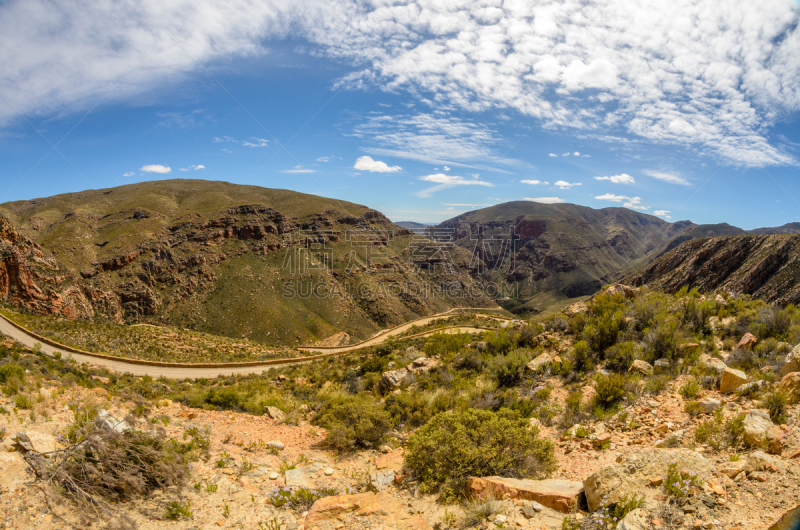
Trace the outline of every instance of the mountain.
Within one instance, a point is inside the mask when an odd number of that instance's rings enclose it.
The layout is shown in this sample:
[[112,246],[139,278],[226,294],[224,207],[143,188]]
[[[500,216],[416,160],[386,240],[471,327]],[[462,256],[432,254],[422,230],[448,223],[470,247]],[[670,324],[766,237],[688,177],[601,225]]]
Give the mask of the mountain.
[[794,222],[796,223],[788,223],[780,227],[762,228],[751,230],[747,233],[753,234],[762,235],[789,234],[800,234],[800,223]]
[[702,292],[708,293],[720,289],[752,295],[770,302],[776,302],[783,305],[800,302],[800,235],[740,235],[725,237],[715,237],[685,242],[659,258],[639,272],[627,276],[621,281],[637,286],[647,285],[652,288],[673,293],[684,287],[697,288]]
[[[457,306],[496,306],[478,289],[466,289],[474,282],[468,273],[469,253],[453,252],[451,266],[445,268],[437,257],[420,250],[411,233],[366,206],[290,191],[197,180],[166,180],[1,204],[0,213],[10,220],[9,229],[20,242],[27,263],[41,261],[61,276],[61,282],[88,301],[88,308],[65,315],[77,318],[103,318],[122,323],[168,324],[234,337],[247,337],[270,345],[313,341],[343,332],[353,339],[364,339],[381,328]],[[15,306],[42,313],[41,304],[19,304],[19,296],[5,296]],[[21,259],[15,257],[6,268],[11,271]]]

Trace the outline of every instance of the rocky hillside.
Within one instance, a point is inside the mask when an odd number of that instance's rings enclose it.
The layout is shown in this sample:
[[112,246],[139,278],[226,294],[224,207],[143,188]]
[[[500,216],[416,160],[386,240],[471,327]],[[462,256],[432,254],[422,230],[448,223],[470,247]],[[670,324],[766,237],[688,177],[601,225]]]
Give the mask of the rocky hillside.
[[[456,306],[493,306],[478,289],[466,290],[473,282],[466,269],[470,258],[466,252],[452,252],[452,266],[444,267],[435,256],[418,252],[410,232],[393,224],[380,213],[364,206],[290,191],[194,180],[168,180],[3,204],[0,210],[17,228],[7,227],[9,241],[21,241],[18,252],[4,261],[14,282],[27,288],[9,287],[15,293],[7,296],[13,305],[32,311],[58,313],[71,318],[95,316],[119,323],[167,324],[272,344],[297,344],[344,333],[355,339],[364,338],[381,328]],[[59,271],[72,289],[48,295],[33,294],[44,276],[29,274],[36,267]],[[52,255],[47,260],[40,247]]]
[[[689,221],[669,223],[655,217],[624,208],[607,208],[598,210],[571,204],[546,205],[527,201],[516,201],[466,213],[442,223],[428,233],[439,238],[453,237],[457,245],[475,254],[477,259],[472,262],[473,271],[505,284],[512,295],[504,304],[508,309],[521,313],[536,313],[556,300],[593,294],[603,286],[616,280],[623,272],[645,264],[674,245],[684,241],[713,234],[727,233],[726,225],[697,225]],[[510,245],[512,237],[514,253],[504,251],[502,244]]]
[[640,272],[628,276],[624,281],[637,286],[646,285],[654,289],[675,293],[683,287],[697,288],[702,292],[712,292],[719,289],[746,294],[783,305],[800,302],[800,235],[742,235],[727,237],[716,237],[685,242],[655,261]]

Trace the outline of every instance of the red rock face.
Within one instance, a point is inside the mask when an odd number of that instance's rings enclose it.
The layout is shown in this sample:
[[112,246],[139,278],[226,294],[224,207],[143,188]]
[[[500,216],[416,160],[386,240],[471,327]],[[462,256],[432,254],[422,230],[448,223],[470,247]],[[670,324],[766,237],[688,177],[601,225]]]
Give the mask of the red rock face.
[[523,219],[518,221],[515,228],[515,235],[519,236],[520,240],[523,242],[530,239],[534,239],[545,233],[547,228],[546,221],[537,221],[525,220]]
[[64,274],[56,260],[45,255],[36,244],[19,234],[7,220],[0,218],[0,298],[22,309],[41,314],[60,315],[73,319],[94,315],[91,304],[79,287],[70,284],[70,277]]

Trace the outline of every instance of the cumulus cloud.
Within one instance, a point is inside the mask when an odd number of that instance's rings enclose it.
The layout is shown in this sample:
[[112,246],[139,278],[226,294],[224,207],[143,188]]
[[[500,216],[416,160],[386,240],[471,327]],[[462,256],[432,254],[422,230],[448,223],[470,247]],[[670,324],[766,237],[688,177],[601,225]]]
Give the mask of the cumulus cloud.
[[566,181],[562,180],[559,180],[554,183],[555,186],[561,188],[559,189],[565,190],[569,189],[574,186],[580,186],[583,184],[581,183],[570,183]]
[[538,185],[542,184],[547,185],[550,183],[545,181],[544,182],[537,180],[521,180],[522,183],[533,185]]
[[531,198],[525,197],[524,200],[546,204],[553,204],[564,203],[565,201],[558,197],[541,197]]
[[656,179],[669,183],[687,186],[691,184],[684,178],[676,174],[659,171],[645,170],[644,173],[649,176]]
[[559,156],[553,153],[549,153],[549,155],[547,156],[552,157],[556,157]]
[[192,165],[186,168],[180,168],[180,171],[185,172],[193,170],[199,170],[206,169],[205,165],[200,164],[198,165]]
[[623,173],[618,175],[608,176],[598,176],[594,177],[595,180],[602,181],[609,181],[616,184],[634,184],[635,182],[634,178],[627,174]]
[[657,210],[652,213],[657,216],[663,217],[666,219],[671,219],[671,211],[667,210]]
[[135,172],[127,172],[122,175],[124,177],[130,177],[135,175]]
[[151,173],[166,174],[171,173],[171,168],[163,165],[154,164],[152,165],[146,165],[140,168],[140,171],[147,173]]
[[618,203],[622,203],[622,206],[633,209],[642,210],[647,210],[650,208],[641,205],[642,199],[639,197],[632,197],[608,193],[594,197],[597,200],[606,201]]
[[353,168],[362,171],[377,172],[382,173],[397,172],[403,169],[399,166],[390,166],[384,162],[375,160],[368,156],[363,156],[358,158]]
[[439,173],[420,177],[419,180],[427,182],[435,183],[436,185],[428,188],[417,193],[418,197],[429,198],[435,192],[450,188],[457,186],[477,186],[494,187],[491,183],[479,180],[477,176],[473,178],[468,178],[452,175]]
[[269,143],[268,139],[253,137],[248,140],[243,141],[240,145],[247,147],[268,147]]
[[316,158],[316,161],[326,163],[330,161],[331,157],[329,156],[324,156]]

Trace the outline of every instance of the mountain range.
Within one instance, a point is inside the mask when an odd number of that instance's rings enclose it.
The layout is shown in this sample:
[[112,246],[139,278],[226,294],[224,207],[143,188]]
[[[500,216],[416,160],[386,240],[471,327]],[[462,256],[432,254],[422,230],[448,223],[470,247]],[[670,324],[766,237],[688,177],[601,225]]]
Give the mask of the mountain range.
[[[534,314],[596,292],[604,285],[624,277],[638,285],[651,284],[669,291],[686,284],[709,289],[720,287],[761,294],[773,301],[795,300],[779,294],[792,281],[795,238],[773,234],[800,232],[799,223],[747,232],[727,224],[698,225],[686,220],[673,223],[627,208],[594,209],[570,204],[542,204],[521,200],[468,212],[434,226],[394,222],[367,206],[290,191],[197,180],[165,180],[1,204],[0,214],[0,298],[18,309],[76,319],[98,319],[121,323],[166,324],[277,345],[290,345],[337,337],[337,343],[364,339],[382,328],[455,307],[501,307],[520,315]],[[767,263],[771,258],[783,264],[776,268]],[[738,270],[726,256],[737,256]],[[727,274],[713,272],[725,265]]]

